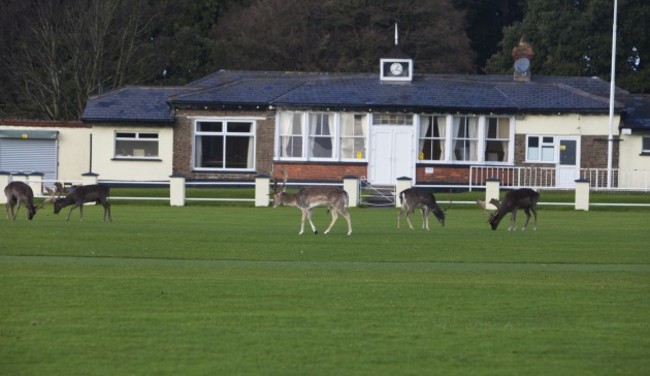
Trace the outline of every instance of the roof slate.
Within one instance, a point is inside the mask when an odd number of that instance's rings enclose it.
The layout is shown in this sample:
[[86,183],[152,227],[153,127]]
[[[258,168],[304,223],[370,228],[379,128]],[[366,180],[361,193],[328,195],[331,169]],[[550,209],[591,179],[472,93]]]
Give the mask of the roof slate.
[[[243,106],[299,108],[323,108],[435,112],[439,111],[454,112],[552,113],[563,112],[590,113],[606,113],[609,109],[609,83],[596,78],[584,77],[569,77],[535,76],[528,82],[515,82],[511,76],[447,75],[416,75],[411,82],[381,82],[378,74],[366,73],[345,74],[341,73],[262,72],[250,71],[228,71],[222,70],[181,87],[150,87],[130,86],[90,98],[82,117],[84,121],[174,122],[172,107],[196,108],[211,107],[235,108]],[[617,102],[617,112],[625,107]]]

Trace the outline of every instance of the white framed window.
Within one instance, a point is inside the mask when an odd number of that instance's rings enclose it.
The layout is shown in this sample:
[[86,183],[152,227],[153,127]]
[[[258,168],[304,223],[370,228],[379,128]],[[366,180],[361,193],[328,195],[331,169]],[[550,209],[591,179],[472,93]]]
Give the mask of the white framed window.
[[114,158],[127,159],[131,158],[138,159],[145,159],[149,158],[154,159],[159,159],[159,134],[155,132],[125,131],[115,131]]
[[490,116],[480,115],[474,116],[433,114],[435,115],[421,115],[418,119],[418,162],[465,164],[512,164],[514,157],[514,116]]
[[420,120],[419,139],[419,151],[418,160],[439,161],[445,161],[447,157],[446,154],[446,145],[447,125],[446,116],[442,115],[436,115],[432,116],[422,116]]
[[303,158],[303,113],[299,112],[282,112],[280,115],[280,132],[279,136],[280,146],[280,158],[284,159]]
[[549,163],[555,163],[555,140],[554,136],[532,135],[528,135],[526,141],[526,162]]
[[333,119],[333,114],[323,113],[309,113],[308,116],[309,138],[309,151],[308,156],[312,159],[332,159],[334,155],[335,132],[336,134],[335,125]]
[[194,123],[194,142],[193,161],[195,170],[255,170],[255,132],[256,124],[255,120],[237,119],[197,119]]
[[454,116],[452,120],[453,121],[452,134],[452,161],[478,161],[478,128],[478,117],[470,116]]
[[650,155],[650,137],[643,137],[642,140],[642,154],[645,155]]
[[413,115],[409,114],[389,113],[391,114],[373,114],[373,125],[379,125],[402,126],[409,126],[413,125]]
[[280,111],[278,117],[276,153],[280,160],[341,161],[353,161],[366,160],[367,156],[368,120],[368,114],[316,112],[302,112]]
[[510,132],[510,119],[505,117],[486,117],[485,148],[484,160],[488,162],[507,162],[509,158]]
[[340,156],[342,160],[364,160],[367,158],[366,153],[366,143],[368,124],[366,114],[351,114],[345,113],[340,115]]

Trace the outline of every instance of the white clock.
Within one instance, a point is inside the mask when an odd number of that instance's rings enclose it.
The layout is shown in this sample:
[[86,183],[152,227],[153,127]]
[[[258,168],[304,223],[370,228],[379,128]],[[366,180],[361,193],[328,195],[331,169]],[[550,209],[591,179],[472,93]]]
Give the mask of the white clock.
[[393,75],[397,76],[402,74],[403,70],[403,68],[402,64],[396,62],[390,65],[390,71]]

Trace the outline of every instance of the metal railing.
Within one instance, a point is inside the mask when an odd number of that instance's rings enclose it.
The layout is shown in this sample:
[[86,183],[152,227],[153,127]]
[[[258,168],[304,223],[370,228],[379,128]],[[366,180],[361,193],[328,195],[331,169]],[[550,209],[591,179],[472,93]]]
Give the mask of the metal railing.
[[[526,167],[504,166],[471,166],[468,185],[470,191],[474,188],[484,188],[486,180],[493,179],[498,179],[501,186],[514,188],[522,187],[565,189],[571,189],[572,186],[563,186],[558,184],[557,169],[553,167]],[[631,191],[650,191],[650,172],[646,169],[627,170],[623,169],[611,169],[611,182],[608,186],[608,172],[606,168],[580,168],[578,178],[588,180],[592,190]]]

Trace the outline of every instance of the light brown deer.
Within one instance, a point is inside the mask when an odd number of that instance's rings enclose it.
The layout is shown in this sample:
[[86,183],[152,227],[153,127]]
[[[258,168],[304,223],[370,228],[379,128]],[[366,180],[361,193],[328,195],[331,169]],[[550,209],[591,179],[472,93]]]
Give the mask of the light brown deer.
[[413,230],[413,226],[410,219],[411,214],[418,208],[420,208],[422,212],[423,222],[422,228],[428,230],[429,230],[429,215],[432,211],[443,228],[445,224],[445,217],[446,211],[449,207],[443,210],[437,203],[434,194],[423,189],[413,187],[400,192],[399,196],[401,204],[402,205],[397,218],[397,228],[400,228],[400,218],[405,214],[409,227]]
[[103,219],[105,223],[107,216],[110,222],[112,220],[110,204],[108,203],[107,199],[110,194],[110,187],[103,185],[86,185],[84,186],[77,186],[68,194],[65,197],[56,199],[54,203],[54,214],[58,214],[62,208],[72,205],[67,217],[66,220],[69,220],[72,212],[75,208],[79,207],[80,215],[80,220],[83,220],[83,204],[87,202],[95,202],[102,205],[104,210]]
[[533,230],[536,230],[537,224],[537,205],[540,195],[537,191],[529,188],[520,188],[508,192],[501,202],[495,199],[490,200],[490,203],[497,207],[496,211],[490,214],[487,211],[484,201],[478,200],[476,201],[483,209],[488,217],[488,222],[490,223],[492,230],[496,230],[501,220],[509,213],[511,213],[511,218],[508,231],[516,230],[516,214],[519,209],[523,209],[527,217],[522,229],[524,232],[528,224],[532,212],[534,219],[534,225]]
[[295,193],[286,193],[287,174],[283,169],[284,180],[282,185],[279,189],[276,182],[274,186],[273,208],[277,207],[281,205],[298,207],[302,211],[301,222],[300,235],[304,234],[304,225],[306,218],[309,222],[314,234],[318,232],[311,218],[313,208],[319,206],[325,206],[329,209],[332,219],[330,224],[323,234],[328,234],[338,218],[339,214],[343,216],[347,222],[348,228],[348,235],[352,234],[351,219],[346,207],[349,199],[346,191],[339,187],[325,186],[309,186],[301,188]]

